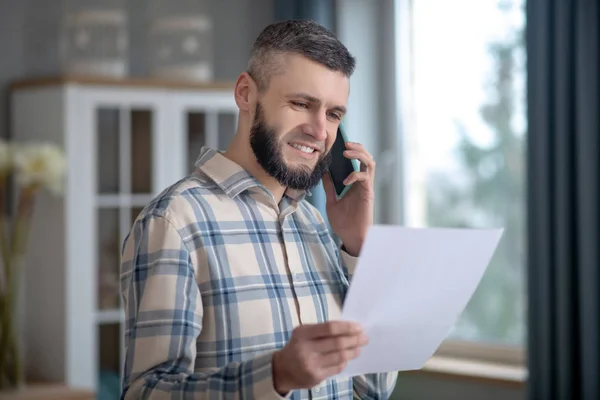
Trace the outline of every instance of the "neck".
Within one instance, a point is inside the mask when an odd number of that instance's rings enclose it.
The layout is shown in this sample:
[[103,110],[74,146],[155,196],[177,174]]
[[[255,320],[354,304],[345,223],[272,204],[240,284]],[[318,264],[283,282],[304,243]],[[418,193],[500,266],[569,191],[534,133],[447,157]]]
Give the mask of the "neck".
[[267,173],[257,161],[252,149],[249,144],[250,128],[249,124],[240,118],[237,131],[228,149],[224,152],[224,156],[231,160],[239,165],[255,178],[268,190],[269,190],[275,199],[278,204],[285,192],[286,187],[282,186],[278,181]]

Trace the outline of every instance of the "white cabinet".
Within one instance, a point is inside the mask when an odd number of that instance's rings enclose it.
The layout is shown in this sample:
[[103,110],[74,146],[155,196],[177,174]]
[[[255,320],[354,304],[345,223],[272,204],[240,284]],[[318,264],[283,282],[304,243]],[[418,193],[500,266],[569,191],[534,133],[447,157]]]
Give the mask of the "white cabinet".
[[233,85],[194,85],[152,81],[111,81],[60,78],[18,82],[11,87],[11,131],[13,139],[51,141],[64,147],[68,160],[68,175],[64,196],[57,198],[44,194],[37,200],[25,273],[25,342],[28,373],[32,379],[63,381],[72,386],[99,390],[99,376],[118,379],[123,361],[123,316],[119,291],[119,270],[120,248],[133,220],[152,197],[190,172],[202,145],[225,150],[235,133],[238,110],[233,97]]

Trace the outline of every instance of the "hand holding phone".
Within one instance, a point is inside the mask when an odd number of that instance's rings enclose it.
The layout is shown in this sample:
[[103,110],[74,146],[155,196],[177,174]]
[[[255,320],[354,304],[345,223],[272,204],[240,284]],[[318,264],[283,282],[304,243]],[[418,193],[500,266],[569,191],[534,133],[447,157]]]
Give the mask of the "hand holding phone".
[[[350,144],[343,129],[340,125],[336,139],[330,151],[331,157],[331,163],[327,176],[322,176],[327,199],[326,211],[332,230],[339,238],[343,244],[343,249],[352,256],[358,256],[369,228],[373,224],[374,216],[374,192],[373,183],[375,179],[375,162],[373,157],[360,143],[352,142]],[[337,196],[337,201],[333,200]],[[348,184],[343,183],[347,180]],[[343,154],[347,153],[348,157]]]

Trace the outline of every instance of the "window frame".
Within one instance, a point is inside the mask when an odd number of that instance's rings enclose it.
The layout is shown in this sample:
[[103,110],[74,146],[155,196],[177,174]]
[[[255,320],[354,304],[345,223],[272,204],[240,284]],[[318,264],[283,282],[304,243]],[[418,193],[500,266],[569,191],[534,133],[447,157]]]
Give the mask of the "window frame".
[[497,343],[487,343],[453,339],[445,339],[435,353],[435,356],[471,360],[473,361],[486,362],[511,366],[522,366],[526,365],[526,356],[524,347],[517,345],[508,345]]
[[[412,36],[414,27],[413,14],[413,5],[415,0],[392,0],[383,2],[383,15],[393,15],[392,31],[383,24],[383,37],[394,36],[393,57],[385,58],[384,62],[393,62],[393,67],[383,69],[392,72],[382,78],[389,82],[394,82],[393,89],[395,93],[394,99],[396,114],[385,117],[394,125],[397,136],[395,151],[395,159],[399,160],[394,167],[392,178],[395,182],[388,182],[392,189],[387,191],[392,198],[385,199],[383,204],[389,207],[385,212],[392,217],[387,223],[400,224],[406,224],[406,202],[408,194],[417,198],[424,194],[419,192],[412,194],[407,190],[408,180],[406,173],[408,168],[405,164],[405,155],[409,152],[410,140],[405,134],[413,130],[414,100],[413,62],[414,58]],[[447,337],[432,356],[468,361],[497,364],[517,368],[526,368],[526,344],[516,345],[470,341]],[[393,198],[400,198],[406,201],[394,202]]]

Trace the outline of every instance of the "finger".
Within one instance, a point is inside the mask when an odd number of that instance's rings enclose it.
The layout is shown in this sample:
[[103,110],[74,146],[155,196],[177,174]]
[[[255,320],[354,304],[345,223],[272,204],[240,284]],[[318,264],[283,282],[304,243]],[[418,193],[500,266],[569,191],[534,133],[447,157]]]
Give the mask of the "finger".
[[373,157],[366,149],[362,144],[354,142],[347,142],[346,144],[346,148],[350,150],[354,150],[363,152],[369,157],[367,158],[373,159]]
[[321,371],[322,375],[326,377],[324,378],[327,379],[337,375],[344,371],[345,367],[347,366],[347,362],[331,366],[326,368]]
[[328,338],[321,339],[315,342],[313,347],[315,351],[322,353],[337,352],[364,346],[368,343],[368,337],[363,333],[359,334],[349,335],[343,336],[339,336]]
[[364,151],[354,150],[346,150],[345,149],[344,154],[347,158],[357,159],[358,160],[362,163],[366,165],[370,165],[374,163],[373,159],[369,154]]
[[337,352],[328,353],[320,357],[319,363],[322,368],[328,368],[342,365],[347,363],[347,362],[356,358],[360,355],[360,348],[354,348],[346,350]]
[[373,177],[376,165],[376,164],[372,156],[365,151],[353,150],[344,150],[344,155],[349,158],[359,160],[361,164],[359,169],[364,172],[368,171]]
[[344,182],[345,185],[349,185],[356,182],[363,182],[368,183],[372,181],[372,180],[371,176],[369,172],[357,172],[355,171],[348,176]]
[[336,197],[334,187],[330,176],[328,172],[325,172],[322,178],[323,183],[323,187],[326,195],[326,202],[329,203],[337,201]]
[[[374,158],[371,153],[367,151],[365,147],[359,143],[352,142],[348,142],[346,148],[347,146],[347,151],[355,151],[360,153],[364,155],[363,159],[365,160],[361,159],[361,164],[364,163],[370,166],[368,167],[370,168],[374,168]],[[371,162],[373,162],[373,165],[371,165]]]
[[296,329],[298,329],[301,336],[306,339],[315,339],[356,334],[362,332],[362,328],[356,323],[348,321],[330,321],[324,323],[307,325],[303,325]]

